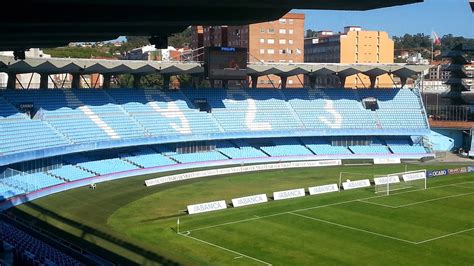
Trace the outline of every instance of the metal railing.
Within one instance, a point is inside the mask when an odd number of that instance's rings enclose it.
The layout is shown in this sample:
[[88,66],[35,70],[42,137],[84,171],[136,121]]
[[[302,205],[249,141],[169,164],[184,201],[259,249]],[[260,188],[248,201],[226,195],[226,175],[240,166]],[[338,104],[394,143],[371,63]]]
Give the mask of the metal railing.
[[463,105],[459,106],[449,105],[426,105],[426,109],[428,117],[433,120],[444,121],[458,121],[463,122],[472,121],[472,116],[470,113],[470,106]]

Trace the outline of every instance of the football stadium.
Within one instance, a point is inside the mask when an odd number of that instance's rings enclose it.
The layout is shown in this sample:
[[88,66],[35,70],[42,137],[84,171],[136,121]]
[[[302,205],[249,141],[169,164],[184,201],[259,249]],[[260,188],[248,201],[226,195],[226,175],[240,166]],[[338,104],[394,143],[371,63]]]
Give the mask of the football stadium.
[[[277,1],[277,5],[223,2],[216,6],[206,2],[196,6],[187,1],[180,3],[187,11],[173,18],[169,15],[147,21],[150,11],[143,11],[143,17],[133,16],[119,23],[106,16],[97,20],[111,21],[103,28],[124,26],[123,31],[90,31],[78,21],[77,34],[63,32],[62,16],[57,17],[58,31],[51,34],[48,19],[32,17],[29,25],[38,32],[23,40],[13,33],[24,26],[10,23],[2,32],[15,39],[0,41],[0,49],[15,51],[10,55],[0,55],[0,69],[9,79],[0,91],[0,235],[2,239],[0,265],[396,265],[473,265],[474,258],[474,161],[438,151],[432,135],[431,117],[426,108],[420,80],[430,65],[360,62],[350,63],[297,63],[251,62],[249,53],[244,48],[220,47],[205,49],[203,59],[180,62],[62,58],[31,58],[25,55],[25,48],[61,46],[66,41],[100,40],[131,33],[151,35],[150,42],[158,46],[162,37],[195,23],[227,23],[223,14],[213,14],[220,9],[230,13],[228,24],[253,23],[276,20],[293,8],[362,10],[409,4],[421,1],[358,1],[315,1]],[[77,8],[71,15],[90,6],[115,10],[141,3],[145,8],[161,6],[144,0],[133,3],[123,0],[113,4],[72,1],[61,7],[50,7],[50,16],[66,8]],[[188,75],[211,81],[203,86],[170,87],[171,76]],[[140,84],[141,77],[158,73],[164,80],[162,88],[146,88]],[[133,87],[111,87],[110,78],[117,75],[133,75]],[[70,87],[50,85],[50,76],[65,73],[72,77]],[[40,75],[39,87],[33,86],[22,84],[18,76],[31,73]],[[102,75],[101,86],[81,87],[87,82],[83,75]],[[353,88],[348,85],[350,77],[365,75],[367,84]],[[329,75],[339,80],[338,86],[321,86],[316,82]],[[474,142],[470,134],[463,143],[468,151],[474,152]],[[132,24],[138,21],[155,26],[138,31]],[[188,14],[193,7],[207,11],[200,17]],[[162,14],[172,14],[172,4],[161,4]],[[279,85],[257,81],[278,76]],[[382,75],[391,79],[393,86],[381,86]],[[45,13],[51,3],[36,2]],[[245,4],[249,5],[249,13],[238,13]],[[295,77],[302,82],[298,86],[288,81]],[[173,26],[165,24],[174,19],[180,21]],[[265,17],[259,11],[267,9]]]

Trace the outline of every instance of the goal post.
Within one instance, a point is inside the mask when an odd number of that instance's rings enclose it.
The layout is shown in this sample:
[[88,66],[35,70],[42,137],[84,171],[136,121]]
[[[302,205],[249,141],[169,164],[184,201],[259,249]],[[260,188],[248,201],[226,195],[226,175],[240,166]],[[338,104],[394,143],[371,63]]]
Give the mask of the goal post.
[[379,194],[383,194],[390,195],[390,193],[394,191],[408,189],[412,189],[423,190],[427,188],[427,180],[426,169],[421,170],[411,171],[404,172],[388,174],[384,175],[374,175],[375,189],[375,193]]

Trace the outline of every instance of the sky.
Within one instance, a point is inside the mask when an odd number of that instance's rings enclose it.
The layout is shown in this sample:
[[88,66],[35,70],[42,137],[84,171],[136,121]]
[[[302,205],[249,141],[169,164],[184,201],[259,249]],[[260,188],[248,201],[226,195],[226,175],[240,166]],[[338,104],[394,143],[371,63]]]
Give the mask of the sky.
[[423,0],[425,2],[408,5],[385,8],[366,11],[332,11],[310,10],[294,10],[291,12],[305,13],[306,17],[305,29],[317,30],[332,30],[336,32],[343,31],[343,27],[347,25],[361,26],[364,30],[379,30],[388,32],[390,36],[400,36],[406,33],[412,34],[423,33],[429,35],[434,31],[440,36],[447,34],[451,34],[468,38],[474,38],[474,14],[471,10],[469,5],[468,0]]
[[[292,12],[304,13],[306,17],[305,29],[320,30],[331,30],[336,32],[343,31],[344,26],[350,25],[359,26],[367,30],[378,30],[385,31],[391,36],[400,36],[406,33],[412,34],[423,33],[430,36],[434,30],[440,36],[447,34],[451,34],[468,38],[474,38],[474,14],[471,10],[469,4],[469,0],[425,0],[421,3],[364,11],[333,11],[311,10],[292,10]],[[121,36],[117,41],[124,41],[125,37]]]

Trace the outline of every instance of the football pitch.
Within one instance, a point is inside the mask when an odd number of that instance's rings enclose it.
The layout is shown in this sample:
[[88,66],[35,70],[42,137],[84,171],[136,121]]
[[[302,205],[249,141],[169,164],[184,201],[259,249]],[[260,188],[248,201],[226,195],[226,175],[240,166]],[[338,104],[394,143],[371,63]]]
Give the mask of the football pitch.
[[[324,168],[281,170],[206,178],[147,188],[142,183],[148,176],[137,177],[100,184],[95,192],[82,188],[50,196],[19,207],[13,210],[14,214],[32,217],[63,233],[63,237],[72,240],[79,238],[83,244],[96,251],[103,250],[125,259],[122,263],[143,264],[228,265],[452,265],[474,265],[474,175],[470,173],[428,179],[427,190],[407,189],[393,192],[388,196],[375,194],[373,187],[264,203],[256,205],[194,215],[183,214],[186,205],[224,199],[229,203],[232,198],[264,193],[270,196],[273,191],[327,184],[337,183],[341,167]],[[360,166],[342,167],[344,171],[361,174],[353,177],[372,179],[373,175],[401,172],[405,166]],[[410,170],[426,168],[441,169],[449,166],[427,166],[409,165]],[[179,232],[177,223],[179,217]]]

